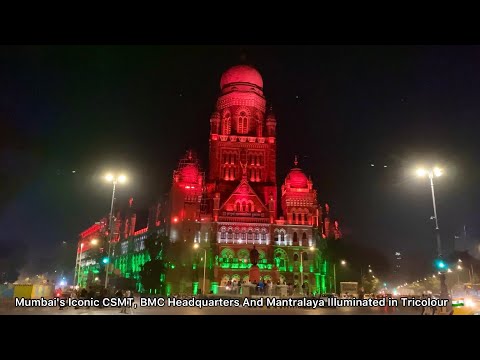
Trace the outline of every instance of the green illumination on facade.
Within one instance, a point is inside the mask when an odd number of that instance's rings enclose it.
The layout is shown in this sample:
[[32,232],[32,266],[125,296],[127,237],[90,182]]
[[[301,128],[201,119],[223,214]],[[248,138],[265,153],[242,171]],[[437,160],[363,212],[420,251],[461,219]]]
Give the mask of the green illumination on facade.
[[314,266],[312,263],[309,267],[309,271],[312,272],[314,272]]
[[198,293],[198,287],[199,283],[198,282],[194,282],[193,281],[192,286],[193,295],[197,295]]
[[166,295],[167,297],[171,295],[171,284],[169,281],[166,285]]
[[213,294],[218,294],[218,282],[212,282],[211,285],[211,290]]
[[197,269],[197,264],[195,263],[192,264],[192,269],[195,270]]
[[288,268],[289,272],[293,272],[293,265],[290,265]]

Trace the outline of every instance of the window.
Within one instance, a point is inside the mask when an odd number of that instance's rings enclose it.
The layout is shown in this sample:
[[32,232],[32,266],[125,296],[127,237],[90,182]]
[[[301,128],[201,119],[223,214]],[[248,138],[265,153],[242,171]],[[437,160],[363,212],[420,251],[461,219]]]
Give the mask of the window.
[[303,231],[302,240],[307,240],[307,234],[304,232]]
[[254,240],[259,240],[259,233],[257,230],[254,234]]
[[221,239],[225,239],[226,237],[226,229],[227,228],[223,227],[221,229]]
[[296,223],[296,215],[294,211],[292,214],[292,222],[295,223]]
[[247,134],[248,132],[248,121],[247,114],[243,111],[239,113],[237,125],[237,130],[239,134]]
[[266,233],[265,229],[262,229],[261,238],[262,241],[266,241]]
[[295,253],[293,257],[294,262],[295,261],[298,261],[299,257],[297,253]]
[[294,232],[293,235],[293,240],[294,244],[296,242],[298,242],[298,237],[296,232]]
[[128,241],[125,241],[121,243],[121,253],[122,255],[127,253],[128,251]]
[[285,241],[285,234],[286,233],[282,232],[280,234],[280,241]]
[[249,229],[248,234],[247,240],[253,240],[253,232],[250,230]]
[[231,117],[229,112],[225,112],[223,117],[222,124],[222,134],[225,135],[229,135],[231,132]]
[[308,261],[308,254],[305,252],[303,252],[303,259],[304,261]]
[[229,229],[228,234],[228,239],[233,239],[233,233],[232,229]]

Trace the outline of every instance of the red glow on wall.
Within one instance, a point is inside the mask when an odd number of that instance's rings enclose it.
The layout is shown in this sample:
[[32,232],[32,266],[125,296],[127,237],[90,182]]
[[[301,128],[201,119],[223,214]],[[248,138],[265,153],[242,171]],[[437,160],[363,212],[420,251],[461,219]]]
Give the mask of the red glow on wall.
[[145,228],[138,230],[134,232],[134,235],[139,235],[147,232],[148,228],[149,227],[145,227]]
[[179,219],[176,215],[174,218],[173,216],[173,221],[174,223],[178,223]]
[[100,231],[101,227],[101,225],[99,224],[95,224],[93,225],[84,231],[80,234],[82,239],[89,236],[90,235],[96,232]]

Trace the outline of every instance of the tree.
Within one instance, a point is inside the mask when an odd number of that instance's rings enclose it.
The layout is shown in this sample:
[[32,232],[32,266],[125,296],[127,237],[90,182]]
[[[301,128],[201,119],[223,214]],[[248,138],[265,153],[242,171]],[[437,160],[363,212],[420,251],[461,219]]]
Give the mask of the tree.
[[370,276],[366,275],[364,275],[362,279],[362,285],[364,289],[365,293],[376,293],[380,288],[380,282],[378,278],[374,278]]
[[165,255],[170,242],[168,236],[164,235],[159,235],[153,232],[145,241],[145,247],[151,259],[142,266],[142,269],[139,274],[141,278],[141,282],[144,289],[149,292],[155,292],[160,294],[164,293],[164,285],[162,281],[167,271],[167,264],[165,260]]

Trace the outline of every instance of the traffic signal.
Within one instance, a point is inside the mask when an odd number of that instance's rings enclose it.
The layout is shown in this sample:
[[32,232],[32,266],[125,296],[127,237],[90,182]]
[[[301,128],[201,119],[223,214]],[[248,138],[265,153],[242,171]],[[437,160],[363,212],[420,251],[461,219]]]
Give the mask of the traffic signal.
[[104,264],[108,264],[109,262],[109,257],[104,257],[102,260],[102,261]]
[[434,262],[435,268],[440,271],[442,271],[447,269],[447,264],[441,259],[436,259]]

